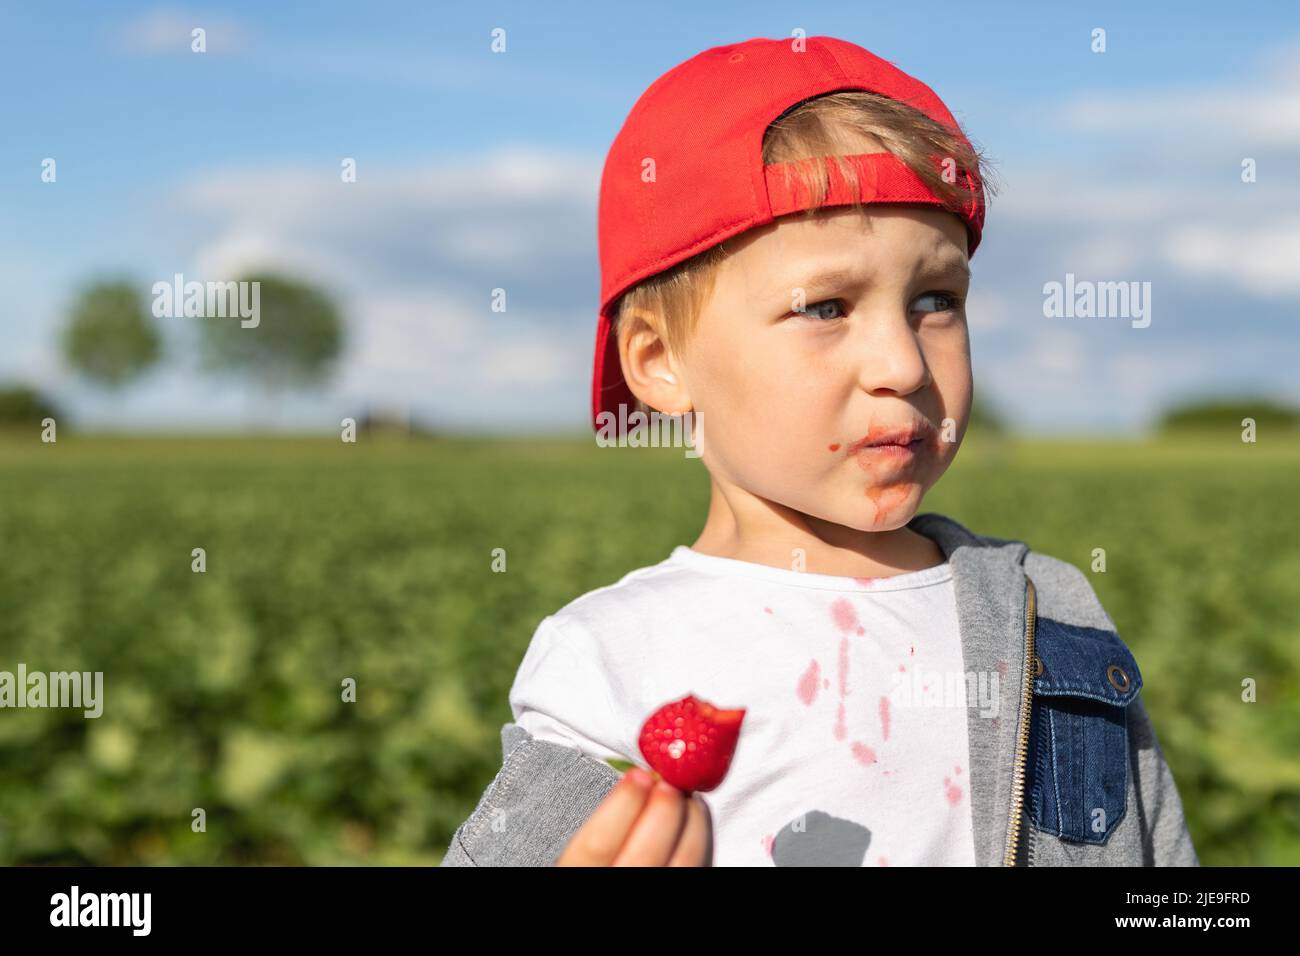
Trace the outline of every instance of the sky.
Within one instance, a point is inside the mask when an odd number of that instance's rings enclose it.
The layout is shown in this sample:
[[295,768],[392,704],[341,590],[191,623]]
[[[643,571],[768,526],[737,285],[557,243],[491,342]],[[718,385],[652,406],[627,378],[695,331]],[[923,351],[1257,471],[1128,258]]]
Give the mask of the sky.
[[[589,429],[591,368],[599,290],[595,209],[604,155],[632,105],[654,78],[704,49],[755,37],[834,35],[862,45],[929,84],[993,161],[998,187],[975,258],[968,313],[976,394],[1017,427],[1034,434],[1140,434],[1170,403],[1201,395],[1252,394],[1300,405],[1300,17],[1293,4],[1128,3],[883,5],[856,3],[198,3],[5,3],[0,6],[0,284],[0,384],[35,384],[87,427],[202,431],[250,425],[336,431],[340,418],[374,407],[454,430],[582,432]],[[93,278],[125,276],[145,291],[157,280],[231,278],[252,267],[272,267],[311,279],[333,294],[347,318],[347,350],[327,385],[277,398],[197,369],[194,318],[162,318],[166,360],[121,395],[83,384],[60,358],[59,334],[76,291]],[[1129,318],[1044,316],[1044,285],[1067,277],[1098,282],[1150,282],[1149,324],[1139,328]],[[207,53],[190,52],[191,28],[207,30]],[[357,183],[341,185],[342,158],[357,160]],[[507,312],[490,309],[491,289],[508,289]],[[41,182],[43,159],[57,160],[57,182]],[[506,52],[492,52],[493,30],[505,30]],[[1255,182],[1242,182],[1242,160],[1254,160]],[[1095,29],[1105,29],[1106,52],[1092,51]]]

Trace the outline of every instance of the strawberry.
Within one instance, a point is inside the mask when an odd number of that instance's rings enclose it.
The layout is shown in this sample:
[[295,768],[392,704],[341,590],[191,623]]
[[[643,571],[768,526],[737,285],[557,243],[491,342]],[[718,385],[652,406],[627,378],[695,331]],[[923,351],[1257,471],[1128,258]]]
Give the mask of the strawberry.
[[686,793],[709,791],[719,786],[729,769],[746,709],[720,709],[688,693],[684,698],[666,704],[653,713],[642,727],[639,742],[640,751],[652,768],[671,784]]

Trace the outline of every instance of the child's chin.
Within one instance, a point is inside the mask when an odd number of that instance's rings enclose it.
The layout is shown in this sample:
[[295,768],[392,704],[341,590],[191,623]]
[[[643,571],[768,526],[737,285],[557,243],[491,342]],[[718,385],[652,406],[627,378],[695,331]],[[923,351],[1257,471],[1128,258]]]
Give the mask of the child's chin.
[[918,483],[907,482],[880,486],[867,486],[864,491],[864,501],[861,512],[864,524],[861,530],[878,532],[894,530],[904,527],[917,512],[924,487]]

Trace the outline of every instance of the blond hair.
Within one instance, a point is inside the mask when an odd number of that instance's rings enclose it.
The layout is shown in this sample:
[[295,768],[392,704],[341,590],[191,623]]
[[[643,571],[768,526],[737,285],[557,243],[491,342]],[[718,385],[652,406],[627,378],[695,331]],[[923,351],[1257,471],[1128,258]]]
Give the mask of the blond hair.
[[[771,123],[763,136],[762,163],[791,163],[785,170],[787,181],[796,176],[814,203],[800,215],[808,219],[816,214],[829,189],[828,161],[832,161],[857,195],[856,168],[838,157],[865,152],[865,137],[873,137],[914,172],[950,209],[959,210],[971,198],[963,183],[948,182],[930,157],[953,157],[958,169],[975,171],[989,197],[997,193],[987,156],[951,129],[902,102],[864,91],[838,91],[801,101]],[[656,332],[674,357],[682,356],[721,264],[730,254],[726,240],[631,287],[614,303],[611,334],[618,336],[628,324],[638,319]],[[637,398],[636,409],[649,415],[651,408]],[[852,208],[863,211],[862,202],[854,201]]]

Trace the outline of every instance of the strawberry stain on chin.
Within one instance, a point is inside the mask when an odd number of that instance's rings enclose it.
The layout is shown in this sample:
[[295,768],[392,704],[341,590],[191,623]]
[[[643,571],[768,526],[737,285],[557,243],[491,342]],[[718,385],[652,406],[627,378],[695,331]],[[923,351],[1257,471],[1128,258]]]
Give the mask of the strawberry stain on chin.
[[906,503],[911,493],[911,483],[899,483],[879,487],[869,486],[864,489],[864,494],[873,504],[875,508],[873,523],[878,523],[893,511]]

